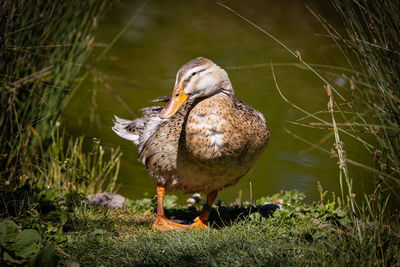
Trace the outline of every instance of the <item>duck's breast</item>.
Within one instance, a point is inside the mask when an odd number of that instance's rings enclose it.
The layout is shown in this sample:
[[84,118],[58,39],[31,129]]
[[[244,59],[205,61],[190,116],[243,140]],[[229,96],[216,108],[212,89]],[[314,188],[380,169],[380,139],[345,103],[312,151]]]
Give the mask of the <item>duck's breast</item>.
[[268,142],[269,134],[265,123],[265,119],[259,116],[258,112],[250,107],[222,93],[198,102],[187,115],[184,127],[184,134],[181,135],[177,160],[177,171],[182,180],[178,182],[184,191],[198,191],[207,192],[220,189],[226,186],[236,183],[251,167]]

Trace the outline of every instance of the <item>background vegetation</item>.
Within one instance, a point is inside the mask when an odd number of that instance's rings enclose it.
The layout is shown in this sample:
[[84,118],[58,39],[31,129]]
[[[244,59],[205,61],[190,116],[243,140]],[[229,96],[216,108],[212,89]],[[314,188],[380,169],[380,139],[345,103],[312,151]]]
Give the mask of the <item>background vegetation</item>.
[[[46,183],[49,175],[45,175],[49,168],[45,165],[51,165],[51,161],[60,161],[50,156],[60,152],[55,149],[63,149],[65,139],[59,136],[57,119],[79,83],[77,76],[89,52],[94,39],[93,32],[105,11],[113,3],[97,3],[90,1],[80,1],[65,3],[61,1],[39,1],[35,2],[27,1],[3,1],[0,8],[1,16],[0,62],[1,78],[0,90],[1,108],[0,122],[2,126],[0,132],[1,145],[0,150],[0,161],[2,182],[0,186],[3,190],[7,188],[14,189],[27,181],[31,184],[37,182]],[[21,178],[32,175],[29,180]],[[60,179],[54,175],[51,179]],[[70,156],[66,153],[63,157]],[[57,127],[57,133],[53,132]]]
[[[227,204],[219,203],[211,221],[214,227],[202,232],[190,231],[183,233],[159,233],[151,230],[151,223],[154,218],[154,197],[135,201],[128,200],[126,211],[112,211],[85,206],[85,196],[90,193],[116,190],[120,154],[118,149],[106,153],[98,140],[68,137],[56,120],[90,68],[81,69],[94,43],[93,32],[102,17],[113,2],[95,1],[5,1],[0,3],[0,98],[1,102],[0,193],[1,214],[0,229],[0,265],[72,265],[78,262],[84,265],[130,265],[134,264],[191,265],[263,265],[267,264],[310,265],[324,264],[399,265],[400,237],[398,207],[388,208],[389,197],[398,204],[400,181],[399,137],[400,121],[400,54],[399,50],[400,19],[397,13],[399,1],[385,1],[377,3],[350,0],[332,1],[348,32],[339,34],[327,21],[315,14],[348,61],[347,72],[340,74],[348,83],[340,87],[334,85],[293,51],[263,29],[253,25],[282,45],[307,68],[318,76],[325,84],[328,105],[322,116],[311,113],[291,103],[282,95],[290,104],[306,113],[308,121],[300,122],[306,126],[318,126],[331,129],[335,142],[331,155],[338,159],[339,180],[342,190],[341,195],[329,197],[320,184],[316,185],[321,199],[311,205],[304,205],[304,195],[295,191],[285,192],[251,202]],[[369,170],[376,183],[375,191],[361,202],[355,203],[348,163]],[[372,168],[348,158],[342,136],[353,138],[361,143],[374,159],[376,167]],[[190,208],[177,205],[174,197],[165,200],[169,215],[179,219],[194,218],[201,208],[195,206]],[[85,153],[83,142],[93,144],[90,153]],[[304,138],[291,133],[295,137],[307,142]],[[311,144],[322,150],[326,151],[317,144]]]
[[[0,130],[0,187],[1,217],[9,217],[19,222],[18,227],[14,222],[7,220],[1,226],[1,254],[0,265],[9,264],[22,264],[32,261],[32,257],[49,251],[50,239],[46,238],[46,233],[56,232],[61,233],[61,228],[52,228],[51,224],[36,224],[32,222],[43,212],[54,205],[53,200],[58,199],[69,202],[80,192],[92,192],[105,190],[114,191],[115,180],[118,174],[119,156],[118,150],[112,151],[110,160],[105,160],[104,151],[98,140],[94,140],[93,151],[86,155],[82,150],[83,136],[75,140],[66,136],[60,128],[57,120],[63,109],[79,85],[78,75],[93,45],[93,32],[106,10],[115,2],[111,1],[1,1],[0,8],[0,94],[1,107],[0,122],[2,126]],[[32,216],[31,222],[22,220]],[[47,196],[44,190],[53,190]]]
[[400,75],[399,71],[400,61],[399,47],[400,43],[400,19],[395,10],[399,5],[400,1],[383,1],[378,3],[365,1],[361,4],[350,0],[345,1],[333,1],[338,13],[342,17],[348,35],[343,36],[327,25],[325,26],[335,41],[343,47],[343,55],[347,58],[349,66],[357,70],[356,76],[348,77],[351,81],[348,89],[352,96],[348,100],[351,104],[353,114],[347,121],[350,126],[357,127],[362,127],[375,137],[376,142],[364,143],[368,150],[374,158],[375,166],[378,173],[375,177],[377,178],[377,190],[383,183],[385,191],[390,190],[399,202],[400,174],[400,141],[399,137],[400,129]]

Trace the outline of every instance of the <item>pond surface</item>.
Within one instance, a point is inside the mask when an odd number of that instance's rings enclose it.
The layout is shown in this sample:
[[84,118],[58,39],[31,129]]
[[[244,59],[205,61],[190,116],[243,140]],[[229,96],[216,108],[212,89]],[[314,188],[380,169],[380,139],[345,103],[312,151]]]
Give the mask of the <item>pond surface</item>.
[[[149,101],[157,97],[170,94],[173,88],[176,73],[182,64],[198,56],[208,57],[227,70],[238,98],[262,112],[266,117],[271,133],[269,146],[251,171],[236,185],[222,190],[218,196],[224,201],[231,201],[241,195],[244,200],[273,194],[282,190],[295,189],[305,192],[309,201],[318,200],[317,180],[326,190],[340,192],[337,160],[288,134],[285,128],[298,135],[329,150],[333,147],[334,140],[329,130],[324,130],[301,127],[288,123],[306,115],[287,104],[279,94],[274,83],[270,64],[273,64],[279,86],[284,94],[290,101],[312,113],[326,109],[328,99],[322,82],[311,72],[295,66],[298,61],[273,40],[213,1],[159,1],[148,1],[148,3],[102,60],[95,65],[95,70],[76,94],[62,116],[62,121],[69,133],[88,136],[88,147],[92,137],[100,138],[106,149],[120,146],[123,152],[119,180],[120,186],[119,193],[131,199],[141,198],[145,192],[155,194],[155,185],[143,166],[137,160],[137,149],[132,143],[117,136],[111,130],[113,114],[129,119],[141,115],[138,110],[149,105]],[[345,60],[314,16],[307,10],[306,5],[338,27],[338,19],[327,1],[222,1],[275,36],[290,48],[299,52],[302,58],[309,63],[346,66]],[[88,62],[93,62],[104,48],[135,14],[140,4],[133,1],[121,1],[100,24],[95,40],[96,46],[93,56]],[[350,168],[357,199],[372,188],[372,175],[360,169]],[[353,159],[368,164],[372,161],[366,152],[351,139],[344,139],[346,151]],[[182,202],[186,199],[180,192],[176,192]]]

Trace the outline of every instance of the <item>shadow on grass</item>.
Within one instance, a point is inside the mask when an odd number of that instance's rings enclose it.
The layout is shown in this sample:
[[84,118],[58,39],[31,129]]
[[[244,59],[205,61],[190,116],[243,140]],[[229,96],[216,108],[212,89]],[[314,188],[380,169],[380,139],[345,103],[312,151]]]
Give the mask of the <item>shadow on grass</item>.
[[[110,210],[100,207],[93,207],[88,211],[76,214],[70,217],[63,227],[63,232],[84,231],[92,231],[100,229],[112,232],[121,232],[121,229],[126,229],[126,231],[132,231],[140,229],[151,229],[154,220],[156,215],[156,210],[151,211],[134,213],[124,210]],[[278,205],[270,204],[263,205],[245,204],[233,204],[227,206],[219,205],[214,208],[210,215],[210,224],[212,228],[219,229],[242,221],[251,216],[264,217],[266,218],[272,215],[275,210],[280,208]],[[165,212],[167,217],[177,223],[188,225],[192,224],[194,219],[200,214],[202,208],[190,207],[181,207],[165,208]]]
[[[262,217],[266,218],[272,215],[275,210],[279,209],[279,206],[274,204],[268,204],[264,205],[248,205],[244,206],[240,205],[231,205],[227,207],[220,205],[213,209],[213,211],[211,212],[209,221],[213,228],[220,228],[232,225],[233,223],[237,223],[243,220],[252,214],[257,213]],[[199,211],[195,208],[179,209],[172,208],[170,209],[165,209],[167,217],[175,222],[188,225],[192,224],[194,219],[199,215],[201,211]]]

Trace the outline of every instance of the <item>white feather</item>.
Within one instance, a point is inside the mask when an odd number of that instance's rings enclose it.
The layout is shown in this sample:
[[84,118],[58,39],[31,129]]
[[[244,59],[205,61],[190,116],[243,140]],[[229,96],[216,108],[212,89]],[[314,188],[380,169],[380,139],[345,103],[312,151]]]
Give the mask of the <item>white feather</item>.
[[216,151],[220,150],[224,145],[225,144],[223,132],[221,128],[219,126],[224,124],[224,120],[223,122],[220,117],[219,117],[215,114],[212,113],[207,116],[208,117],[196,116],[195,121],[195,123],[191,123],[190,126],[193,130],[205,130],[205,135],[209,136],[210,140],[210,145],[214,147]]
[[134,134],[133,134],[127,130],[126,131],[126,127],[133,121],[122,119],[114,115],[115,119],[114,120],[114,125],[112,128],[112,129],[116,134],[125,139],[132,141],[137,145],[139,144],[139,136]]
[[217,150],[218,150],[223,147],[224,143],[225,143],[223,138],[223,134],[219,133],[215,133],[215,131],[211,136],[210,134],[211,139],[211,143],[216,149]]

